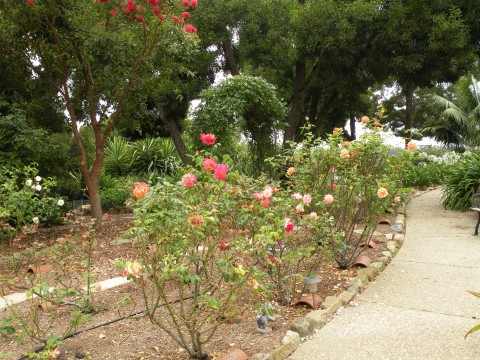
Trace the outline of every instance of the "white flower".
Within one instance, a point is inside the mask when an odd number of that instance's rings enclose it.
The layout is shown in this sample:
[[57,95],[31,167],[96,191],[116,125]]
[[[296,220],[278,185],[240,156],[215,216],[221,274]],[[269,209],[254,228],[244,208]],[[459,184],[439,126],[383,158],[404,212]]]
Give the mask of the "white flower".
[[41,191],[42,190],[42,186],[38,184],[36,186],[35,184],[35,188],[37,191]]
[[38,176],[36,176],[35,179],[38,183],[39,182],[42,180],[42,177]]
[[33,223],[38,224],[39,222],[39,218],[37,217],[35,217],[32,219]]
[[25,184],[27,184],[25,185],[31,187],[32,185],[32,179],[28,179]]
[[32,185],[31,188],[34,190],[36,190],[36,185]]
[[57,203],[58,206],[63,206],[64,204],[64,200],[63,199],[59,199]]

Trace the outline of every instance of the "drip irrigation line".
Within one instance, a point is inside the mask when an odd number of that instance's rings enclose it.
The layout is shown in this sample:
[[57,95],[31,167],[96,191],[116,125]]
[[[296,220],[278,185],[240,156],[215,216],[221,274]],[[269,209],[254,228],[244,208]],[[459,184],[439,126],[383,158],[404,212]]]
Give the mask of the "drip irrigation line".
[[[84,329],[76,331],[63,337],[62,340],[63,341],[70,338],[75,337],[75,336],[92,330],[112,324],[126,319],[146,313],[148,309],[143,309],[131,314],[113,319],[103,323],[98,324],[94,326]],[[160,304],[155,307],[157,308],[162,307],[168,304],[174,304],[180,302],[181,299],[177,299],[174,301]],[[45,349],[45,345],[33,349],[32,353],[39,353]],[[26,360],[30,358],[26,355],[22,355],[17,358],[17,360]],[[188,300],[194,297],[193,295],[183,298],[183,301]]]

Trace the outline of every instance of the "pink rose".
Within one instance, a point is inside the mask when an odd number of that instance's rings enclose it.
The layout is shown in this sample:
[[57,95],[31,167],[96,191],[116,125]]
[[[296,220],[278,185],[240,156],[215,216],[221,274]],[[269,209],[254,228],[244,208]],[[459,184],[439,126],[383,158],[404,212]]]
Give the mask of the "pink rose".
[[273,188],[271,186],[267,185],[264,188],[264,189],[262,193],[264,197],[269,198],[272,196],[273,192]]
[[306,205],[310,204],[312,200],[312,196],[310,194],[306,194],[304,195],[302,200],[305,205]]
[[202,133],[201,135],[200,133],[200,139],[205,145],[210,146],[214,144],[215,144],[216,138],[213,134],[210,133],[206,134]]
[[361,122],[364,123],[368,123],[369,119],[370,120],[368,116],[362,116],[361,118]]
[[326,196],[325,194],[324,201],[328,204],[332,204],[334,201],[334,199],[332,195],[328,194]]
[[196,176],[191,173],[187,173],[189,174],[185,174],[182,178],[182,184],[185,186],[189,187],[193,187],[194,186],[196,181],[197,181]]
[[292,198],[296,199],[297,200],[302,200],[303,198],[303,196],[299,193],[298,192],[293,194],[292,193]]
[[137,262],[129,262],[131,261],[127,262],[125,267],[123,271],[123,275],[125,276],[132,275],[130,276],[135,276],[139,275],[142,269],[142,266]]
[[221,180],[225,180],[228,170],[228,166],[225,164],[218,164],[214,170],[214,175],[216,179]]
[[202,163],[204,169],[208,171],[213,171],[217,165],[216,161],[212,158],[205,158]]
[[253,195],[256,201],[257,200],[262,200],[264,199],[264,195],[260,193],[254,193]]
[[291,232],[292,231],[294,227],[294,223],[288,218],[287,219],[286,217],[285,222],[284,228],[287,233]]
[[300,212],[304,212],[304,209],[302,205],[297,205],[296,207],[296,211]]
[[315,219],[318,218],[318,214],[316,212],[312,212],[309,214],[309,218]]
[[264,199],[263,200],[261,206],[265,208],[268,208],[270,202],[270,198],[266,198]]

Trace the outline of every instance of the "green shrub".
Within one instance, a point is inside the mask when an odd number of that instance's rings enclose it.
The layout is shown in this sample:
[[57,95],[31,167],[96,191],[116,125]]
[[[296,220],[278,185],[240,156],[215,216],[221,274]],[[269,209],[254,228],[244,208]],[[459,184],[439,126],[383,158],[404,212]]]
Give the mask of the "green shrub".
[[180,164],[174,144],[170,139],[156,138],[149,138],[130,143],[125,139],[119,136],[115,136],[107,143],[105,151],[104,170],[107,175],[119,177],[130,175],[134,175],[151,176],[155,177],[160,176],[167,176],[175,174],[180,167]]
[[445,186],[443,191],[444,197],[443,205],[447,208],[450,209],[466,210],[471,204],[472,196],[476,192],[480,185],[480,154],[476,153],[466,153],[463,160],[451,166],[445,177]]
[[104,170],[107,174],[114,176],[126,176],[131,172],[134,152],[134,150],[125,138],[119,136],[115,136],[106,143],[105,149]]
[[133,151],[132,174],[146,174],[153,173],[159,175],[170,175],[176,173],[180,167],[175,147],[173,143],[170,139],[154,138],[150,138],[137,141],[132,144]]
[[10,167],[5,167],[0,170],[0,222],[2,226],[0,238],[7,238],[13,234],[12,229],[20,229],[25,226],[40,224],[47,225],[51,225],[59,223],[64,207],[64,200],[50,196],[51,189],[56,186],[56,181],[51,178],[43,178],[37,175],[39,171],[33,166],[26,166],[22,168]]
[[130,197],[131,193],[132,185],[134,181],[131,179],[126,177],[120,178],[116,178],[110,175],[102,174],[100,181],[100,189],[101,205],[104,210],[116,209],[116,210],[124,208],[126,200]]

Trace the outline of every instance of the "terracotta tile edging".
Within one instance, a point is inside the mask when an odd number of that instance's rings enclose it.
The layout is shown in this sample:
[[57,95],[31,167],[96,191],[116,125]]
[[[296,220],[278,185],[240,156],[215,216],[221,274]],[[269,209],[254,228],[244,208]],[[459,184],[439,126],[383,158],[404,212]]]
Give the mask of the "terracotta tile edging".
[[[318,330],[324,326],[359,294],[383,271],[402,245],[404,240],[405,220],[405,207],[403,207],[396,217],[395,224],[402,228],[402,232],[394,234],[391,240],[387,242],[387,251],[382,252],[382,256],[374,260],[370,266],[359,270],[356,277],[350,279],[347,289],[337,296],[327,296],[318,310],[313,310],[303,317],[294,320],[287,333],[282,340],[282,344],[269,353],[258,353],[252,356],[249,360],[285,360],[290,356],[307,336],[313,335],[316,330]],[[293,330],[299,325],[306,324],[302,331],[306,336],[301,338],[299,333]]]

